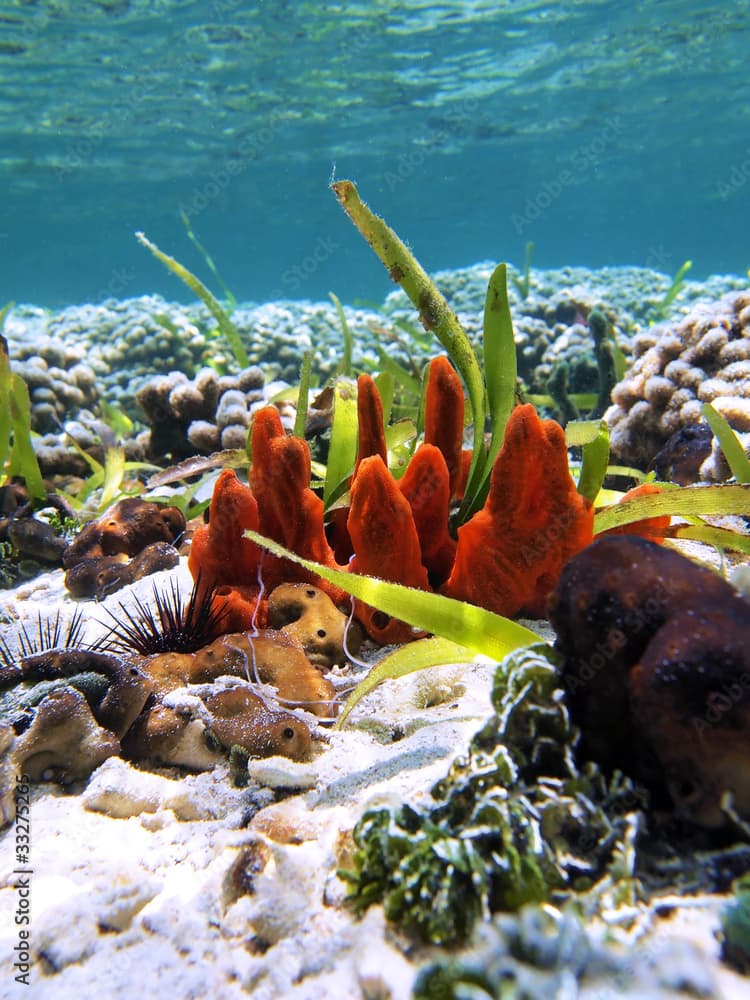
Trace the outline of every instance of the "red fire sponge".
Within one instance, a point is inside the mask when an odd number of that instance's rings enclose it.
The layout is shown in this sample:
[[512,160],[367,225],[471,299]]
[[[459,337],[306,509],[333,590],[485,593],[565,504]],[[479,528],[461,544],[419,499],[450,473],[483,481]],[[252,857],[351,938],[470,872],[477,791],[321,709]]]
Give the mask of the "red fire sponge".
[[[277,410],[269,405],[256,413],[252,433],[252,464],[249,478],[258,507],[260,533],[274,540],[302,557],[333,568],[339,568],[326,538],[323,517],[323,502],[310,488],[310,454],[306,442],[300,438],[286,435]],[[337,604],[343,599],[342,591],[324,582],[295,563],[265,554],[262,567],[263,579],[269,591],[283,582],[312,582],[328,593]]]
[[[656,543],[663,544],[665,530],[671,526],[671,515],[662,515],[641,520],[602,532],[597,537],[608,535],[638,535],[646,538]],[[643,483],[628,491],[624,494],[619,502],[625,502],[646,495],[658,494],[663,492],[662,488],[652,483]]]
[[[451,496],[456,497],[461,486],[464,459],[462,450],[465,402],[462,384],[455,370],[445,356],[437,356],[430,363],[425,401],[425,443],[436,446],[443,455],[449,474]],[[467,452],[470,461],[471,453]]]
[[360,464],[365,458],[376,455],[380,456],[383,462],[387,464],[387,446],[385,437],[384,418],[381,398],[376,384],[369,374],[361,374],[357,381],[358,445],[357,457],[353,475],[356,477]]
[[[420,543],[410,505],[380,455],[364,458],[352,485],[350,510],[347,525],[355,553],[349,565],[350,572],[375,576],[382,579],[425,590],[430,589],[426,570],[421,560]],[[372,637],[383,643],[405,642],[415,637],[411,627],[357,601],[354,612]]]
[[593,507],[577,490],[569,472],[564,432],[556,422],[539,418],[531,404],[515,407],[507,424],[504,442],[493,467],[488,495],[484,507],[459,529],[456,556],[452,573],[440,592],[510,617],[523,612],[534,617],[544,617],[548,597],[568,559],[591,542],[593,535]]
[[226,611],[223,626],[226,631],[240,631],[250,628],[259,590],[257,579],[260,550],[255,543],[244,537],[245,530],[259,530],[258,505],[249,487],[240,482],[233,470],[224,470],[220,474],[215,485],[209,512],[209,523],[198,528],[194,534],[187,563],[195,580],[200,576],[200,585],[196,600],[200,600],[203,593],[212,587],[220,588],[215,598],[218,607]]
[[451,495],[449,471],[442,453],[435,445],[424,443],[416,451],[398,485],[410,506],[420,545],[422,563],[429,573],[433,584],[444,582],[450,573],[455,557],[456,543],[449,533],[449,522]]

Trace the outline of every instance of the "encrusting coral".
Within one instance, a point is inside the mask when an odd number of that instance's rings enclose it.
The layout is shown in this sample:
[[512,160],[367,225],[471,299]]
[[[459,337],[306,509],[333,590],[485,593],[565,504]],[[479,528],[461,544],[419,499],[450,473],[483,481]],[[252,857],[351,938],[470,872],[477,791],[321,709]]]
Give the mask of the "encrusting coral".
[[111,731],[98,725],[84,695],[71,686],[49,693],[40,704],[30,727],[15,740],[10,751],[10,759],[18,774],[26,774],[32,781],[51,780],[66,784],[88,777],[92,770],[109,757],[120,752],[120,743]]
[[277,586],[268,597],[268,617],[270,628],[283,629],[286,634],[299,641],[309,661],[318,668],[327,669],[345,662],[347,649],[350,653],[357,653],[361,639],[360,631],[353,622],[348,629],[346,619],[325,592],[310,584],[302,583],[288,583]]
[[279,698],[283,703],[305,706],[312,714],[322,717],[329,717],[334,709],[335,689],[308,660],[299,641],[282,631],[262,630],[256,633],[246,632],[225,634],[194,653],[164,652],[145,659],[139,665],[161,695],[187,684],[200,684],[212,681],[222,676],[234,676],[244,678],[249,682],[258,681],[276,686]]
[[657,802],[674,805],[677,814],[701,826],[716,828],[731,822],[734,815],[750,820],[750,618],[748,602],[718,575],[670,549],[635,536],[603,537],[572,559],[563,570],[550,607],[550,619],[557,632],[556,645],[564,658],[563,677],[572,718],[582,730],[581,751],[610,771],[618,769],[649,786]]

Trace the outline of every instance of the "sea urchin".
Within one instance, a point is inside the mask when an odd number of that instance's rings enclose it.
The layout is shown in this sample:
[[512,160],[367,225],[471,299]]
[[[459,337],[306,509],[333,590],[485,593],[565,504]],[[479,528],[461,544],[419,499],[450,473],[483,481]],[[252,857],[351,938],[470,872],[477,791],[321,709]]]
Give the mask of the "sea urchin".
[[155,584],[153,588],[155,610],[136,597],[134,601],[135,609],[118,604],[122,617],[107,610],[114,623],[105,640],[107,646],[115,650],[134,651],[145,656],[167,652],[192,653],[209,644],[221,634],[221,627],[226,615],[225,607],[218,608],[212,603],[217,591],[214,587],[200,591],[200,577],[197,578],[186,604],[176,581],[171,581],[168,590],[160,591]]

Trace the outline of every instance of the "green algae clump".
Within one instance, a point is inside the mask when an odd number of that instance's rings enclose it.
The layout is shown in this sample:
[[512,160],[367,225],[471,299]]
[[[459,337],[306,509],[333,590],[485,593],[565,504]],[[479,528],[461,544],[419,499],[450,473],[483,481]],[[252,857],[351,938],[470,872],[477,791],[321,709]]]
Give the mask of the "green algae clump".
[[465,941],[478,919],[487,920],[494,912],[519,910],[524,904],[562,898],[571,891],[588,891],[607,875],[623,880],[625,893],[631,891],[633,854],[629,848],[637,833],[637,808],[643,798],[629,782],[615,774],[609,784],[593,764],[577,769],[572,753],[578,736],[570,722],[551,649],[539,645],[513,653],[497,667],[492,697],[494,714],[475,736],[466,755],[455,760],[448,773],[432,790],[434,803],[422,813],[407,805],[367,811],[354,828],[353,869],[339,873],[350,885],[349,901],[360,914],[374,902],[382,902],[387,917],[410,936],[432,944],[448,945]]

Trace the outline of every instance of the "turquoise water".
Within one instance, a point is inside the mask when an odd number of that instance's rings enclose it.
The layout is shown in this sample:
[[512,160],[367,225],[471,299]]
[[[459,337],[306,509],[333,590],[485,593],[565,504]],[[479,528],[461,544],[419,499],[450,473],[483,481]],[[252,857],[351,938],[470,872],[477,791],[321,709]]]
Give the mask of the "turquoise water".
[[324,297],[331,288],[345,299],[380,299],[389,286],[384,272],[347,221],[327,185],[332,174],[357,180],[362,196],[406,238],[429,270],[489,258],[521,262],[526,240],[535,241],[534,264],[645,264],[670,273],[690,256],[695,276],[720,271],[744,273],[750,263],[746,224],[750,173],[749,2],[507,2],[241,3],[230,0],[6,0],[0,3],[0,181],[0,298],[53,305],[154,291],[180,299],[185,292],[133,239],[139,229],[206,278],[210,278],[178,217],[182,209],[239,299]]

